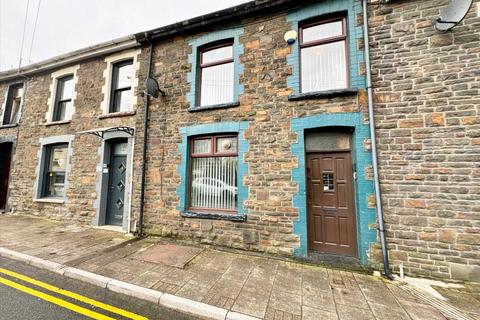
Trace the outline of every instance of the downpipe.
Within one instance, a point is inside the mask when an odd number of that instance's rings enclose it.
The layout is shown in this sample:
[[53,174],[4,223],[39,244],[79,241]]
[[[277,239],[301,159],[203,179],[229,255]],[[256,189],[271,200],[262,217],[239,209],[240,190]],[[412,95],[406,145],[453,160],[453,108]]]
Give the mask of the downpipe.
[[[140,208],[139,214],[136,226],[136,231],[135,235],[138,237],[141,237],[143,233],[143,224],[145,201],[145,192],[146,176],[147,156],[148,123],[149,111],[149,102],[150,96],[147,92],[145,83],[145,91],[143,92],[144,98],[144,111],[143,134],[142,161],[141,180]],[[146,81],[147,81],[151,74],[151,68],[153,56],[153,44],[151,43],[149,34],[146,31],[145,36],[149,44],[149,56],[148,61]]]
[[377,154],[376,137],[373,101],[373,96],[371,74],[371,67],[369,47],[368,18],[368,13],[367,6],[368,0],[362,0],[363,12],[364,43],[364,49],[366,69],[368,104],[369,122],[371,141],[372,157],[372,161],[374,177],[375,194],[378,223],[378,230],[380,234],[381,245],[384,269],[384,276],[390,279],[393,279],[390,271],[387,244],[383,216],[383,212],[381,198],[381,193],[379,181]]

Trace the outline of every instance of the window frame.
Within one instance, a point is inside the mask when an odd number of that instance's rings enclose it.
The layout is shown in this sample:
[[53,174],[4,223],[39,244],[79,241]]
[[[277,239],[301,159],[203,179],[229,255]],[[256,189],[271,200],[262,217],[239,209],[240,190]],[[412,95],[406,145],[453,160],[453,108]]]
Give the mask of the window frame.
[[[302,49],[317,46],[323,45],[336,42],[345,41],[345,49],[344,51],[346,64],[345,68],[346,78],[346,87],[342,89],[337,90],[341,90],[350,88],[350,63],[349,56],[348,33],[347,18],[344,14],[332,17],[326,18],[318,18],[310,19],[304,22],[299,25],[299,52],[298,56],[299,62],[299,94],[306,94],[314,92],[320,92],[324,91],[333,90],[331,89],[316,91],[303,92],[302,85]],[[342,23],[342,35],[326,38],[320,40],[316,40],[304,43],[303,40],[303,30],[307,28],[329,23],[335,22],[340,20]]]
[[[58,143],[54,143],[43,146],[44,158],[41,175],[42,175],[42,185],[40,189],[40,199],[62,199],[66,198],[66,191],[67,169],[68,161],[69,143],[63,142]],[[61,171],[52,171],[51,166],[53,151],[56,148],[66,148],[66,156],[65,171],[63,171],[64,180],[63,184],[65,193],[63,196],[54,196],[48,195],[49,184],[50,180],[50,174],[56,172],[54,173],[63,172]]]
[[[235,38],[230,38],[206,44],[198,48],[197,78],[196,99],[195,103],[197,107],[203,107],[209,105],[202,105],[201,102],[202,97],[201,96],[203,73],[203,69],[229,63],[233,63],[234,65],[234,69],[232,86],[233,100],[228,102],[218,103],[220,104],[229,103],[233,103],[235,99],[234,95],[235,77],[235,66],[234,62],[235,60],[234,44]],[[213,62],[203,64],[203,54],[210,51],[221,48],[232,46],[232,54],[231,58],[227,59],[218,60]]]
[[[129,112],[133,107],[133,102],[134,94],[133,96],[134,76],[135,71],[134,68],[134,59],[132,58],[123,60],[112,63],[112,69],[110,77],[111,77],[110,94],[110,99],[108,109],[108,114],[123,112]],[[132,91],[132,102],[129,110],[123,111],[119,110],[114,112],[114,108],[116,100],[116,92],[128,91],[128,90]],[[118,70],[123,67],[128,65],[132,65],[132,76],[131,74],[132,79],[130,85],[130,86],[121,87],[117,87],[118,85]]]
[[[64,113],[65,111],[64,118],[62,119],[58,119],[59,105],[62,103],[71,102],[73,106],[73,97],[75,89],[74,86],[75,86],[74,79],[74,74],[66,74],[56,78],[55,100],[52,112],[52,122],[56,122],[67,121],[67,108],[65,107]],[[60,85],[61,83],[65,83],[67,81],[72,81],[72,91],[69,99],[61,99],[60,94]]]
[[7,92],[6,99],[2,116],[2,121],[1,125],[6,126],[18,124],[20,119],[18,117],[17,121],[11,121],[12,119],[13,103],[15,100],[13,96],[13,90],[17,90],[21,88],[22,89],[22,93],[20,97],[20,100],[17,112],[18,115],[20,115],[23,103],[24,98],[25,82],[16,82],[18,83],[13,83],[8,86]]
[[[189,137],[188,147],[188,159],[187,186],[187,206],[186,204],[187,211],[220,214],[225,213],[231,215],[236,215],[238,212],[238,199],[237,201],[237,205],[235,209],[226,209],[204,208],[197,208],[191,206],[192,176],[192,158],[228,157],[237,157],[237,177],[236,186],[238,189],[238,158],[239,154],[238,133],[222,133],[220,134],[214,134],[195,136]],[[237,142],[235,152],[216,152],[217,142],[218,138],[235,138]],[[206,139],[211,139],[211,153],[195,154],[193,153],[194,147],[194,142],[197,140],[203,140]]]

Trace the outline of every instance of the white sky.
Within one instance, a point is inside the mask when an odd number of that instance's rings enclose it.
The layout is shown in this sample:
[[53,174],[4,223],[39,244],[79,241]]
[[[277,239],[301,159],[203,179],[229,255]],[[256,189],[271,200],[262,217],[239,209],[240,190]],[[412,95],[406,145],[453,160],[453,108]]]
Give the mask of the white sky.
[[[130,34],[155,28],[246,2],[249,0],[173,0],[167,1],[163,0],[0,0],[0,71],[18,67],[27,2],[29,1],[29,6],[22,58],[22,66],[30,63],[37,62],[67,52]],[[36,13],[39,3],[41,4],[33,45],[30,57],[30,49]]]

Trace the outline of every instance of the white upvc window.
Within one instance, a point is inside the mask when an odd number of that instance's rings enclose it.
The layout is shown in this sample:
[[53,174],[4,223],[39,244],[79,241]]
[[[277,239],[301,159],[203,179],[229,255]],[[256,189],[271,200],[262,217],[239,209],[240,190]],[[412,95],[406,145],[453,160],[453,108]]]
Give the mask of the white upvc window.
[[79,68],[79,65],[69,67],[52,73],[52,82],[50,86],[50,96],[48,100],[48,111],[46,117],[47,123],[52,123],[70,121],[75,111],[75,102],[77,94],[76,89],[76,85],[78,81],[77,72]]
[[137,76],[140,66],[138,59],[140,52],[138,49],[108,56],[105,59],[107,66],[103,74],[104,80],[104,84],[102,88],[103,98],[101,105],[103,115],[135,111],[138,104],[136,90],[138,87],[138,78]]

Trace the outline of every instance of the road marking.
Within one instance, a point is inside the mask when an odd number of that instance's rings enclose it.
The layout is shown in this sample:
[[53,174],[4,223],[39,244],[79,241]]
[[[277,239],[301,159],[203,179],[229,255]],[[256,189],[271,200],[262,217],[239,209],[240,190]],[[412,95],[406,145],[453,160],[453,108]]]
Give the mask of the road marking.
[[94,319],[103,320],[115,320],[115,319],[95,312],[60,299],[55,297],[33,289],[24,286],[10,280],[5,279],[0,276],[0,283],[36,297],[70,310]]
[[148,318],[138,315],[128,311],[103,303],[81,295],[67,290],[62,289],[35,279],[22,275],[6,269],[0,268],[0,273],[10,276],[45,289],[79,301],[102,309],[119,315],[123,317],[128,318],[135,320],[148,320]]

